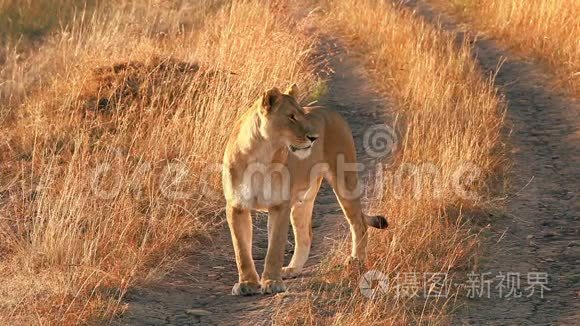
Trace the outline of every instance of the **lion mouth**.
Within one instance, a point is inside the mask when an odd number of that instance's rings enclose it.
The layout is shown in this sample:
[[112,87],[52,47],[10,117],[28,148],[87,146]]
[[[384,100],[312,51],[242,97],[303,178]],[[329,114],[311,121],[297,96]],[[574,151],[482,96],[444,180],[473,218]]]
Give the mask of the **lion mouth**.
[[312,146],[312,144],[307,144],[309,145],[301,146],[303,147],[293,145],[289,145],[289,149],[293,152],[301,151],[310,149]]

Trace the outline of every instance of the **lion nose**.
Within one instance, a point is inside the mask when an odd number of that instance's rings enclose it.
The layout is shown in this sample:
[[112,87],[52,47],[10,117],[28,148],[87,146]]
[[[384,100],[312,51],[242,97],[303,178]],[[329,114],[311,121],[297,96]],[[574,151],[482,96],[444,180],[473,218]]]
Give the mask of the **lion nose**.
[[314,142],[318,137],[318,135],[308,135],[307,138],[312,142]]

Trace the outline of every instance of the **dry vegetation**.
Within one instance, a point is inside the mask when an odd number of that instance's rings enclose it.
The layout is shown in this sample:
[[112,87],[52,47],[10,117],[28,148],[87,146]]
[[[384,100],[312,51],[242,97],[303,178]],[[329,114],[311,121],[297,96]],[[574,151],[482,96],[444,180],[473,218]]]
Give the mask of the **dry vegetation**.
[[[219,173],[208,174],[203,169],[220,160],[229,125],[265,89],[297,82],[308,92],[317,83],[311,60],[312,39],[295,32],[291,22],[280,15],[275,7],[255,1],[103,1],[90,6],[81,1],[26,1],[26,5],[15,6],[16,1],[0,1],[3,48],[0,54],[1,155],[0,194],[0,324],[24,324],[41,323],[70,324],[111,317],[123,307],[118,304],[127,288],[144,279],[173,257],[180,240],[206,231],[223,204],[219,193]],[[28,27],[38,23],[43,35],[26,45],[11,41],[28,37]],[[206,187],[218,189],[218,196],[205,191]],[[47,11],[43,4],[57,4]]]
[[90,10],[94,8],[98,1],[94,0],[0,0],[0,40],[5,41],[8,39],[21,39],[26,42],[40,38],[60,25],[65,25],[78,13],[86,9]]
[[514,0],[510,1],[496,0],[481,0],[477,1],[465,0],[450,0],[446,3],[451,3],[479,29],[522,54],[528,56],[539,59],[547,63],[551,71],[555,73],[563,83],[576,97],[580,97],[580,20],[577,15],[580,11],[580,2],[567,0]]
[[[0,0],[0,267],[0,324],[29,324],[36,323],[73,324],[111,317],[122,310],[122,297],[128,288],[154,274],[179,254],[180,245],[196,246],[192,238],[210,229],[223,205],[219,189],[219,173],[210,173],[212,164],[220,161],[230,123],[266,88],[298,82],[305,94],[318,92],[313,58],[314,38],[301,34],[277,4],[265,5],[260,1],[161,1],[90,1],[56,0],[23,1]],[[466,265],[478,242],[461,212],[482,206],[488,198],[489,178],[503,162],[499,133],[505,108],[490,80],[482,75],[474,62],[469,44],[455,45],[455,36],[425,23],[403,8],[368,0],[340,0],[326,3],[325,29],[342,34],[373,70],[377,86],[398,101],[399,152],[384,172],[384,183],[374,185],[376,194],[370,209],[389,215],[392,227],[386,232],[372,232],[368,266],[393,278],[400,272],[451,272]],[[281,323],[383,324],[432,323],[442,322],[453,303],[453,297],[427,300],[397,296],[394,288],[370,301],[359,294],[357,270],[336,268],[344,256],[345,248],[337,248],[321,267],[321,274],[311,280],[312,296],[278,315]],[[452,188],[459,168],[476,164],[479,174],[458,180],[480,196],[467,199]],[[402,187],[393,190],[394,176],[403,168]],[[423,184],[419,198],[414,188],[418,180]],[[426,162],[438,171],[426,171]]]
[[[313,295],[291,307],[279,312],[278,318],[288,324],[335,324],[342,325],[367,324],[386,325],[443,323],[455,300],[453,288],[447,298],[423,299],[424,272],[443,272],[452,277],[454,271],[466,265],[477,246],[477,236],[463,216],[464,211],[484,206],[488,200],[490,179],[503,162],[500,134],[505,108],[492,83],[492,76],[484,77],[472,57],[471,47],[468,42],[456,46],[455,36],[425,22],[406,9],[397,7],[389,3],[366,0],[338,0],[326,3],[327,23],[331,31],[341,33],[372,70],[377,86],[395,98],[399,105],[397,126],[400,132],[399,151],[384,173],[383,184],[376,185],[379,196],[370,202],[371,209],[389,215],[391,224],[387,232],[372,232],[370,240],[369,262],[366,267],[383,273],[393,282],[397,276],[404,278],[409,273],[416,272],[419,292],[418,298],[397,294],[395,283],[391,283],[386,294],[379,294],[372,300],[363,297],[358,290],[358,270],[337,268],[345,255],[347,244],[328,257],[317,276],[310,283]],[[478,198],[468,198],[452,188],[458,168],[477,166],[458,181],[478,194]],[[401,176],[401,186],[397,187],[394,178],[401,169],[408,169]],[[423,184],[418,196],[414,189],[418,180]]]
[[[38,85],[43,76],[37,73],[46,65],[50,65],[53,59],[47,56],[38,56],[31,58],[45,39],[47,35],[70,25],[73,20],[84,19],[84,16],[99,7],[97,1],[91,0],[0,0],[0,104],[5,104],[10,99],[12,102],[22,100],[26,93],[36,88],[33,84]],[[4,109],[0,113],[0,119],[6,113]]]

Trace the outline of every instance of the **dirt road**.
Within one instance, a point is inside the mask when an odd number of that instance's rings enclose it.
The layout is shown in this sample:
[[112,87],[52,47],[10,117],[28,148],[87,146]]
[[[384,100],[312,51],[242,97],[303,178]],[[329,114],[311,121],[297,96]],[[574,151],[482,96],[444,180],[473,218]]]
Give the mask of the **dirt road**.
[[[506,59],[498,72],[496,82],[508,99],[507,125],[505,138],[512,150],[510,155],[513,165],[510,177],[511,187],[505,216],[495,216],[490,219],[491,233],[484,245],[486,252],[479,264],[478,274],[487,273],[486,280],[494,279],[488,292],[486,288],[482,296],[466,299],[464,307],[454,316],[457,324],[577,324],[580,317],[580,209],[578,196],[580,188],[580,105],[577,101],[553,90],[548,76],[543,73],[541,64],[524,60],[501,48],[492,40],[481,39],[475,43],[477,59],[485,72],[495,72],[501,60]],[[418,14],[433,22],[440,21],[445,29],[458,31],[462,36],[467,27],[458,26],[452,18],[434,10],[422,1],[408,4],[416,9]],[[522,297],[506,297],[506,289],[500,289],[500,271],[504,276],[511,272],[519,275]],[[537,286],[535,293],[529,297],[531,290],[526,290],[536,276],[540,277],[547,276],[547,286],[542,299]]]
[[[331,189],[327,184],[323,184],[315,204],[313,216],[313,245],[310,258],[306,265],[305,276],[287,282],[289,290],[285,295],[269,296],[238,297],[230,295],[232,285],[237,281],[237,275],[234,256],[227,224],[222,225],[211,240],[197,247],[204,252],[193,253],[169,275],[160,281],[130,291],[126,297],[130,310],[115,324],[126,325],[188,325],[192,324],[215,325],[236,325],[240,324],[269,325],[274,306],[279,300],[292,300],[299,297],[305,290],[304,281],[313,270],[320,258],[334,246],[349,235],[347,224]],[[342,114],[349,122],[354,134],[359,160],[372,168],[371,162],[362,149],[363,136],[366,128],[384,122],[382,115],[387,111],[386,102],[380,95],[369,88],[371,84],[368,79],[361,63],[346,53],[343,47],[330,39],[322,43],[322,53],[326,53],[331,69],[335,71],[329,77],[327,95],[322,99],[320,104],[333,108]],[[266,215],[254,216],[254,256],[259,274],[262,269],[267,246]],[[293,245],[289,244],[286,251],[286,263],[291,259]]]

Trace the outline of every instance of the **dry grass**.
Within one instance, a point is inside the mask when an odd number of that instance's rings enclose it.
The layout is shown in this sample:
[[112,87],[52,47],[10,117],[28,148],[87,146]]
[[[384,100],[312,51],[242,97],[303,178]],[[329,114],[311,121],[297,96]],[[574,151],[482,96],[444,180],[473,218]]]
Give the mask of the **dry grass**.
[[75,14],[83,11],[92,9],[98,2],[97,0],[0,0],[0,44],[10,39],[22,39],[25,41],[29,41],[41,38],[42,36],[60,26],[68,24]]
[[[348,251],[341,247],[329,256],[310,285],[314,295],[277,315],[281,322],[288,324],[335,324],[340,325],[435,324],[444,323],[455,302],[457,290],[452,288],[447,298],[424,298],[423,288],[430,286],[424,279],[424,273],[448,273],[450,279],[458,269],[466,266],[478,243],[475,232],[466,221],[463,211],[485,206],[488,199],[490,179],[504,161],[500,137],[505,108],[492,83],[492,76],[484,77],[472,57],[471,47],[468,42],[456,46],[455,36],[425,22],[406,9],[397,7],[389,3],[366,0],[339,0],[326,3],[328,29],[342,33],[371,69],[377,87],[396,99],[399,105],[397,126],[400,136],[399,151],[383,172],[384,177],[376,189],[377,196],[370,203],[371,209],[389,215],[391,224],[387,232],[371,232],[368,268],[382,272],[393,282],[397,276],[413,278],[416,272],[419,297],[398,295],[395,283],[391,283],[387,292],[371,300],[362,296],[358,289],[359,274],[357,270],[337,268]],[[478,196],[467,196],[452,186],[459,185]],[[462,168],[468,168],[462,178],[457,175]],[[418,180],[422,185],[415,191]]]
[[[69,20],[71,25],[42,38],[42,44],[23,59],[5,60],[1,71],[18,73],[0,74],[2,112],[0,162],[0,324],[31,324],[36,323],[71,324],[112,317],[123,307],[118,305],[127,288],[146,278],[177,256],[175,249],[184,238],[206,233],[223,204],[219,190],[219,174],[206,169],[220,161],[230,123],[265,89],[297,82],[308,92],[316,83],[310,56],[314,40],[296,32],[292,22],[258,1],[218,1],[204,2],[184,1],[129,1],[104,3],[94,11],[82,11]],[[5,53],[18,54],[19,50],[7,44]]]
[[34,54],[48,36],[75,23],[74,20],[83,19],[85,15],[99,8],[103,9],[108,0],[99,1],[95,0],[0,0],[0,121],[4,118],[6,113],[4,107],[8,102],[13,103],[23,99],[26,92],[35,89],[43,76],[35,72],[39,72],[45,64],[50,64],[50,60],[43,56],[32,58]]
[[511,1],[495,0],[482,0],[478,1],[462,0],[450,0],[449,2],[457,8],[479,29],[525,56],[539,59],[547,63],[549,68],[576,97],[580,97],[580,21],[577,16],[580,11],[580,2],[565,0],[515,0]]
[[[222,206],[218,173],[211,173],[212,163],[220,162],[227,128],[263,89],[298,82],[307,94],[318,91],[311,54],[316,41],[300,32],[277,8],[258,1],[58,1],[20,1],[0,0],[0,135],[0,324],[61,324],[84,323],[110,317],[122,310],[121,298],[129,287],[154,275],[179,255],[179,246],[210,230]],[[371,209],[390,215],[391,230],[371,233],[370,267],[392,277],[405,272],[452,272],[467,263],[478,243],[461,212],[486,204],[488,179],[503,161],[499,136],[505,109],[490,80],[482,77],[471,57],[470,45],[455,46],[454,36],[425,23],[407,11],[374,1],[337,0],[328,5],[327,29],[342,33],[375,71],[376,85],[398,101],[399,152],[374,190],[378,195],[371,203]],[[347,250],[341,247],[321,266],[321,276],[312,279],[312,296],[278,316],[280,322],[297,323],[371,324],[442,323],[453,304],[453,292],[449,298],[427,300],[397,296],[394,288],[370,302],[358,292],[358,270],[335,268]],[[457,177],[458,168],[477,165],[475,179]],[[453,187],[458,184],[480,195],[470,199]],[[423,185],[418,193],[413,189],[419,179]],[[392,188],[399,179],[401,187]]]

